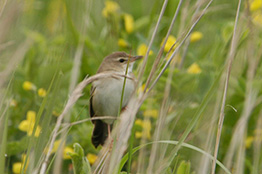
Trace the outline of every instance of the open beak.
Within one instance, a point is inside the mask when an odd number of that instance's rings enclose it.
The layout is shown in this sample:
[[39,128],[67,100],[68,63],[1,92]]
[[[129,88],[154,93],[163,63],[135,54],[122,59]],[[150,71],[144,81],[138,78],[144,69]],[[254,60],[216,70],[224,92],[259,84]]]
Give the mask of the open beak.
[[130,62],[134,62],[135,61],[143,58],[143,56],[133,56],[131,57],[130,58]]

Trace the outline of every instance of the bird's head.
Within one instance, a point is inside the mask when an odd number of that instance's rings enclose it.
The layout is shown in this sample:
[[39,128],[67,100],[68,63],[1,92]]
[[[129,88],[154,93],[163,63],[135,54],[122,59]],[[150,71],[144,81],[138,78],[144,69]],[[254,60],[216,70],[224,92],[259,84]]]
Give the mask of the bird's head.
[[135,61],[140,59],[144,57],[142,56],[133,56],[124,52],[115,52],[105,57],[99,68],[98,73],[106,71],[112,71],[121,73],[126,71],[127,65],[128,63],[128,73],[131,73],[132,71],[133,65]]

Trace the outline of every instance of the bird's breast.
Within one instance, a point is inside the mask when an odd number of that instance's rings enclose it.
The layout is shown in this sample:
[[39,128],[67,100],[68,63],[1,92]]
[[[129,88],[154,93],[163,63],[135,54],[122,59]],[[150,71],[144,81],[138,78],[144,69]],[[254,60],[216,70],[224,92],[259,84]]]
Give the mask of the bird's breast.
[[[92,103],[93,109],[96,116],[117,116],[119,111],[120,105],[123,86],[124,82],[124,78],[118,78],[120,79],[112,78],[109,78],[105,79],[101,79],[94,82],[93,85],[95,89],[93,96]],[[122,108],[126,106],[134,90],[134,86],[135,84],[133,80],[127,78],[124,93],[123,99]],[[113,120],[104,120],[105,123],[112,124]]]

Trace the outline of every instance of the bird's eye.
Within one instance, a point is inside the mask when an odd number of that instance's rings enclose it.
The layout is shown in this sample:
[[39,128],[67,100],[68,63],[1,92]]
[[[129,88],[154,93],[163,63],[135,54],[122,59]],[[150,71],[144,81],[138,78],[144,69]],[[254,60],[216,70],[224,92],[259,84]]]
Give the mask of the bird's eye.
[[123,59],[119,59],[119,62],[122,63],[126,60]]

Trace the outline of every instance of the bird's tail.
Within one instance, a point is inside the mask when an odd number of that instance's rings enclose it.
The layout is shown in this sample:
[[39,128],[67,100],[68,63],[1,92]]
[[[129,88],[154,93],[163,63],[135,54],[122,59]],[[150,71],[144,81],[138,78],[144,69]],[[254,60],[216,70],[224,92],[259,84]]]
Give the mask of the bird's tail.
[[108,125],[100,120],[96,120],[94,124],[94,127],[92,135],[92,143],[95,147],[96,148],[101,144],[102,146],[107,138],[108,134]]

